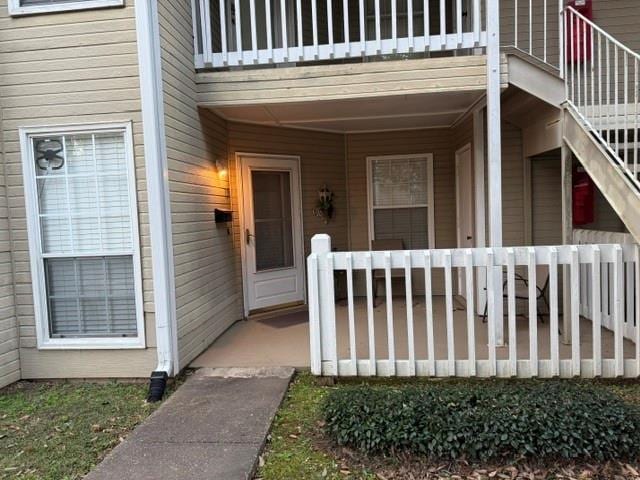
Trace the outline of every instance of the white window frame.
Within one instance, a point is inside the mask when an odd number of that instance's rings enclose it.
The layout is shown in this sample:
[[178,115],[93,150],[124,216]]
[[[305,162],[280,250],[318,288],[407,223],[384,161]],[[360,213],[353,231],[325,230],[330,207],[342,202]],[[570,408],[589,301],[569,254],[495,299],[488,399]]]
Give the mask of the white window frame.
[[[423,154],[394,155],[374,156],[366,156],[367,178],[367,196],[368,206],[367,210],[368,220],[369,248],[371,248],[372,242],[375,238],[373,192],[373,162],[376,160],[396,160],[400,161],[407,160],[427,160],[427,205],[407,205],[406,208],[427,208],[428,247],[431,249],[435,248],[434,209],[433,153],[425,153]],[[403,208],[403,206],[395,206],[392,208]]]
[[25,6],[20,5],[20,0],[8,0],[8,8],[10,16],[28,15],[49,13],[95,9],[117,7],[123,7],[125,4],[125,0],[103,0],[77,1]]
[[[146,347],[140,246],[132,126],[130,121],[126,123],[106,123],[83,125],[28,127],[19,129],[25,194],[26,216],[32,283],[37,345],[38,349],[138,349]],[[137,327],[137,337],[94,337],[72,338],[52,338],[50,334],[46,284],[40,220],[38,194],[36,186],[35,163],[31,139],[35,136],[50,135],[63,135],[105,133],[111,132],[123,133],[126,155],[127,173],[129,180],[129,195],[131,210],[132,252],[122,252],[127,256],[132,255],[133,264]],[[91,254],[61,254],[55,258],[95,257],[97,255]]]

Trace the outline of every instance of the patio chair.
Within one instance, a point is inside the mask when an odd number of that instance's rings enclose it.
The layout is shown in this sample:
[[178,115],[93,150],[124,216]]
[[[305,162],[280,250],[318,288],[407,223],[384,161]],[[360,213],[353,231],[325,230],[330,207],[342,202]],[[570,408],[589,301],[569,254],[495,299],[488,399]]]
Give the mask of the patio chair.
[[[516,272],[514,275],[516,287],[515,290],[516,314],[518,317],[517,310],[517,302],[520,300],[529,300],[528,291],[528,279]],[[547,271],[543,285],[541,286],[536,285],[536,302],[542,300],[545,305],[547,310],[547,315],[550,311],[550,307],[548,299],[549,275]],[[485,302],[485,306],[482,318],[483,323],[487,323],[488,309],[488,302]],[[507,280],[505,279],[503,283],[503,299],[508,299]],[[537,310],[537,316],[541,323],[544,323],[544,317],[538,308]],[[524,287],[524,294],[522,290],[518,291],[518,282]],[[536,275],[537,279],[541,277],[541,275]],[[520,314],[519,316],[525,316],[527,315]],[[485,292],[488,289],[484,288]]]
[[[380,240],[372,240],[371,245],[372,251],[381,251],[404,250],[404,244],[402,239],[384,239]],[[373,299],[374,307],[377,306],[377,298],[378,284],[381,280],[385,282],[385,271],[380,269],[373,270]],[[397,269],[391,269],[391,278],[404,278],[404,272]]]

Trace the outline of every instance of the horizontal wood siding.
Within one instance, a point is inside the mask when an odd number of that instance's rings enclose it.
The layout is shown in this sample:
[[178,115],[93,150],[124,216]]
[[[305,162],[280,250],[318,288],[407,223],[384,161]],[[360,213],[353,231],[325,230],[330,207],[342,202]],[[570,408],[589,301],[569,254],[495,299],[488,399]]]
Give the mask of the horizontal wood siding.
[[503,246],[521,246],[526,244],[525,217],[524,162],[522,148],[522,133],[519,128],[503,120],[502,125],[502,172],[503,242]]
[[[349,64],[310,66],[272,69],[258,69],[200,73],[196,77],[198,85],[198,101],[200,105],[214,106],[269,103],[356,98],[375,96],[388,96],[418,93],[466,91],[483,91],[486,87],[486,56],[461,56],[455,57]],[[506,64],[503,57],[503,82],[506,86]]]
[[[19,326],[23,378],[69,377],[148,376],[155,363],[155,331],[146,189],[134,7],[134,2],[127,2],[127,7],[9,18],[6,0],[0,0],[0,63],[1,67],[0,92],[3,119],[2,134],[14,263],[16,310]],[[26,225],[23,181],[18,131],[19,127],[133,121],[134,143],[143,268],[144,307],[148,350],[139,351],[40,351],[36,349],[35,324]]]
[[214,221],[214,208],[232,209],[228,178],[220,178],[216,169],[216,159],[225,166],[227,162],[227,126],[225,121],[208,111],[197,108],[190,2],[159,2],[159,9],[166,134],[172,219],[178,331],[178,343],[180,366],[184,368],[234,322],[242,317],[242,298],[239,251],[234,246],[232,232],[226,225],[216,225]]
[[14,285],[11,249],[11,235],[9,227],[9,214],[7,204],[6,188],[1,138],[0,141],[0,388],[12,383],[20,379],[19,341],[17,323],[14,292]]
[[[229,159],[232,187],[237,185],[237,172],[234,165],[236,152],[290,155],[300,156],[301,169],[302,201],[305,257],[310,251],[310,238],[317,233],[326,233],[332,236],[332,245],[340,250],[346,250],[348,245],[348,223],[349,201],[347,197],[347,184],[345,180],[344,148],[344,136],[336,134],[229,122]],[[318,201],[318,192],[325,184],[334,194],[334,216],[327,224],[313,213]],[[240,248],[241,234],[237,217],[234,222],[235,244]],[[234,191],[234,198],[240,212],[242,207],[237,199],[238,193]]]
[[605,0],[603,1],[593,1],[593,8],[594,22],[615,38],[636,52],[640,52],[640,36],[638,33],[638,25],[640,25],[640,2],[633,0]]
[[559,151],[549,153],[531,158],[531,193],[532,237],[533,245],[562,245],[562,211],[560,207],[562,202],[561,167],[561,159]]

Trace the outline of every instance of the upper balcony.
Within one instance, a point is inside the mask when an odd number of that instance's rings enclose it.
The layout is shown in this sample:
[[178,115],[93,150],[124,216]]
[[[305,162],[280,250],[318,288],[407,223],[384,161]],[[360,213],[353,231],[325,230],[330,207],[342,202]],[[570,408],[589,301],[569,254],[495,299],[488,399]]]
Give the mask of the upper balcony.
[[369,60],[401,59],[477,53],[478,49],[486,46],[487,38],[483,20],[485,0],[194,0],[195,65],[197,69],[212,69],[240,66],[265,66],[281,64],[308,65],[315,62],[339,61],[362,62]]

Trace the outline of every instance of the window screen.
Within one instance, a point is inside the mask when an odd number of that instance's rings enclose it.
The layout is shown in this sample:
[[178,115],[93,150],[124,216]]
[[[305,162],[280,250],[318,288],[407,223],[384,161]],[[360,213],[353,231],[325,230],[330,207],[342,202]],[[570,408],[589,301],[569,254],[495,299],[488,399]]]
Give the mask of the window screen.
[[253,170],[252,175],[254,222],[256,245],[256,267],[257,271],[291,267],[294,263],[290,177],[289,171],[259,171]]
[[31,137],[37,194],[41,252],[45,275],[49,331],[51,338],[72,337],[137,336],[137,321],[134,273],[134,247],[132,211],[136,203],[130,194],[131,180],[129,172],[124,132],[101,132]]
[[429,248],[429,193],[430,188],[429,161],[427,157],[395,158],[371,159],[372,218],[374,238],[378,240],[393,239],[401,239],[406,249],[424,249]]

